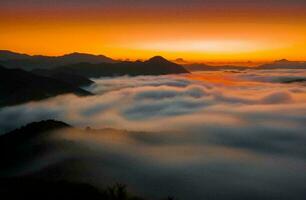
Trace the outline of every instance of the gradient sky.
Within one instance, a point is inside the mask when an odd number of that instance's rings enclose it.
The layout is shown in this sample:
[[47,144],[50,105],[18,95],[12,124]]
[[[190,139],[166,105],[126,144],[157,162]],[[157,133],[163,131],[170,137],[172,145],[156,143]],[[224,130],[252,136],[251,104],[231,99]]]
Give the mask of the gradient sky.
[[66,0],[65,2],[57,0],[2,0],[0,4],[0,49],[6,49],[31,54],[58,55],[75,51],[106,55],[115,58],[144,59],[156,55],[161,55],[173,60],[180,57],[192,61],[265,61],[285,58],[293,60],[306,60],[306,0],[298,0],[194,0],[114,0],[110,1],[102,0]]

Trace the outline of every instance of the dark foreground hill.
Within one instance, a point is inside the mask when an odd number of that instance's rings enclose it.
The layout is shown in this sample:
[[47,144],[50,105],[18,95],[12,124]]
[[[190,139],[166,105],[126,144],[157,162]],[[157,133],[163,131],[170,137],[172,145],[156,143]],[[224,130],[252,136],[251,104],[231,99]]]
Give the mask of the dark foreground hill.
[[[1,199],[5,200],[20,199],[26,199],[39,200],[44,199],[48,200],[59,199],[73,199],[104,200],[139,200],[143,199],[128,192],[126,186],[122,184],[115,184],[111,186],[108,182],[105,182],[102,187],[97,188],[86,182],[74,179],[78,174],[77,168],[80,167],[82,172],[82,163],[76,159],[70,159],[67,157],[75,157],[79,151],[74,155],[69,153],[75,144],[64,140],[61,142],[52,139],[52,136],[67,131],[76,129],[65,123],[53,120],[44,121],[32,123],[0,136],[0,154],[1,158],[0,173],[0,189]],[[86,130],[77,130],[85,134],[96,134]],[[66,162],[51,162],[50,159],[58,160],[63,158]],[[48,163],[42,164],[44,162]]]
[[78,199],[101,200],[105,200],[109,199],[103,192],[89,185],[62,181],[50,181],[28,178],[5,178],[0,180],[0,187],[1,199],[6,200],[22,199],[41,200],[69,199]]
[[52,146],[44,146],[44,143],[35,143],[35,141],[48,135],[46,134],[52,131],[71,127],[67,124],[59,121],[50,120],[46,120],[48,121],[35,122],[22,127],[0,136],[0,155],[3,161],[0,167],[0,177],[7,175],[8,171],[14,170],[15,167],[25,162],[30,158],[32,159],[38,157],[46,152]]
[[13,105],[30,101],[43,99],[66,93],[72,93],[81,96],[88,95],[92,94],[80,88],[79,89],[80,84],[74,84],[62,81],[62,80],[51,77],[47,77],[41,76],[19,69],[7,69],[0,66],[0,107],[2,106]]
[[126,75],[134,76],[141,75],[159,75],[174,74],[189,73],[185,68],[179,65],[169,61],[159,56],[157,56],[143,62],[141,61],[132,62],[124,61],[126,62],[112,63],[105,63],[95,64],[85,63],[81,63],[70,65],[62,66],[55,69],[57,71],[75,73],[73,74],[83,75],[89,77],[121,76]]
[[82,75],[75,74],[68,72],[57,70],[38,69],[37,69],[30,71],[33,73],[40,76],[48,77],[59,80],[66,83],[76,86],[80,87],[83,86],[87,86],[94,83],[93,81],[92,81],[88,78]]

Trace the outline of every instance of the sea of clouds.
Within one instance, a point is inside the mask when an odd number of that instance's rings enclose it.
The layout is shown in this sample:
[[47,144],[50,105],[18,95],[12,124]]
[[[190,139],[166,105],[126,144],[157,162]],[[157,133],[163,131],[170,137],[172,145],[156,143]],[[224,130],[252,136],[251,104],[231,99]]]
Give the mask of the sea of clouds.
[[95,96],[85,97],[79,97],[72,95],[65,95],[38,102],[32,102],[24,104],[0,109],[0,132],[2,133],[30,122],[45,119],[58,119],[79,127],[89,126],[93,128],[111,128],[148,131],[158,131],[171,130],[182,131],[199,126],[201,131],[205,128],[206,130],[229,126],[234,130],[256,126],[257,128],[286,129],[299,132],[304,128],[306,105],[306,88],[303,82],[284,84],[283,81],[306,78],[306,72],[299,70],[285,70],[261,71],[251,70],[238,73],[228,72],[207,72],[194,75],[144,76],[94,79],[96,83],[86,89],[96,94]]
[[[95,129],[108,128],[127,130],[127,132],[75,137],[67,136],[70,140],[77,140],[98,154],[93,155],[91,151],[82,153],[95,158],[88,160],[90,172],[95,179],[95,184],[108,179],[124,182],[143,195],[158,197],[172,194],[182,199],[210,199],[303,199],[306,195],[306,84],[301,79],[306,78],[306,72],[302,70],[247,70],[249,71],[206,72],[189,75],[147,76],[108,78],[95,79],[96,84],[86,88],[97,95],[88,97],[79,97],[72,95],[64,95],[42,101],[4,108],[0,109],[0,125],[2,133],[30,122],[51,119],[61,120],[77,127],[90,127]],[[295,83],[283,83],[289,80],[300,80]],[[136,134],[130,131],[144,132]]]

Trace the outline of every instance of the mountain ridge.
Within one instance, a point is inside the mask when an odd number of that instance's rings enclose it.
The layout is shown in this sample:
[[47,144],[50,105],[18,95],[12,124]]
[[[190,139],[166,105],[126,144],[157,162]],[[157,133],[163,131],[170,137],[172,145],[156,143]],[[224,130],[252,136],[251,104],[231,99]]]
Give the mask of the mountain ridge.
[[[27,198],[35,200],[45,199],[49,200],[58,199],[78,199],[103,200],[142,200],[146,199],[139,196],[133,190],[130,192],[125,184],[115,183],[107,180],[102,184],[97,185],[87,180],[80,178],[83,170],[82,166],[84,163],[84,155],[79,156],[79,150],[84,149],[76,143],[65,140],[57,140],[53,138],[56,134],[65,133],[66,129],[70,131],[74,129],[77,131],[78,129],[64,122],[51,119],[47,120],[29,123],[21,127],[0,136],[0,156],[3,158],[0,167],[0,192],[3,199],[22,199]],[[50,158],[50,155],[56,155],[61,158],[55,162],[48,160],[49,164],[41,164],[38,168],[34,167],[37,161],[46,162],[46,158]],[[87,130],[79,130],[83,134],[92,134]],[[79,171],[75,166],[80,166]],[[61,157],[64,153],[66,155]]]
[[0,106],[7,106],[14,105],[27,102],[32,101],[40,100],[59,95],[68,93],[72,93],[79,96],[93,95],[87,91],[80,88],[79,85],[75,85],[67,83],[53,77],[46,77],[37,75],[30,72],[19,69],[8,69],[4,67],[0,66]]
[[203,63],[186,64],[182,65],[188,70],[193,71],[209,71],[228,70],[242,70],[253,69],[257,70],[272,69],[306,69],[306,62],[304,61],[292,61],[285,59],[279,59],[281,60],[276,60],[272,62],[252,67],[247,66],[229,65],[211,65]]
[[161,75],[172,74],[191,73],[182,66],[175,63],[171,62],[160,56],[156,56],[144,61],[136,61],[134,62],[130,61],[126,61],[115,63],[101,63],[97,64],[85,63],[79,63],[70,65],[60,66],[52,70],[64,72],[68,72],[89,77],[95,78],[109,76],[111,77],[128,75],[132,76],[145,75]]
[[[19,68],[25,70],[34,72],[39,75],[51,76],[56,72],[61,74],[66,73],[82,76],[90,77],[111,76],[116,76],[129,75],[133,76],[140,75],[160,75],[171,74],[188,73],[190,72],[180,65],[170,61],[160,56],[156,56],[144,61],[116,61],[103,55],[95,55],[84,53],[80,53],[76,52],[59,56],[48,56],[36,55],[32,56],[25,54],[21,54],[5,50],[0,50],[0,64],[8,68]],[[38,69],[43,70],[53,70],[53,72],[47,71],[38,71]]]
[[306,69],[306,62],[304,61],[290,61],[286,59],[280,59],[282,60],[277,60],[273,62],[261,65],[256,68],[258,69]]
[[0,50],[0,64],[8,68],[20,68],[29,71],[38,68],[46,69],[50,69],[62,65],[73,64],[81,62],[87,62],[95,64],[103,62],[110,63],[114,63],[118,61],[116,61],[106,56],[102,55],[95,55],[86,53],[82,53],[76,52],[59,56],[55,56],[33,55],[33,56],[26,54],[22,54],[7,50]]

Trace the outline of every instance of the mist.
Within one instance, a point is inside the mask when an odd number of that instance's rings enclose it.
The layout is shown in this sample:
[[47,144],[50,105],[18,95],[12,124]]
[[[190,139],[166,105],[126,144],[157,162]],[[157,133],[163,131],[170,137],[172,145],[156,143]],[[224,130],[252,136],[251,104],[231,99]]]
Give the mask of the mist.
[[[1,108],[0,113],[0,130],[2,134],[30,122],[46,119],[58,119],[78,128],[60,131],[52,137],[49,141],[64,142],[65,156],[62,151],[56,152],[50,158],[73,158],[82,163],[82,170],[75,178],[99,186],[109,182],[122,182],[128,184],[132,190],[142,195],[157,198],[172,195],[182,199],[264,199],[302,199],[306,194],[306,131],[306,86],[304,82],[286,83],[286,80],[306,78],[306,73],[298,70],[283,70],[263,71],[249,70],[238,73],[226,72],[208,72],[189,75],[171,75],[163,76],[106,78],[94,79],[96,83],[86,89],[96,94],[95,96],[79,97],[72,95],[64,95],[42,101]],[[58,160],[40,160],[36,166],[30,166],[27,170],[34,170],[40,167],[60,163]],[[82,131],[86,127],[91,127],[86,131]]]

